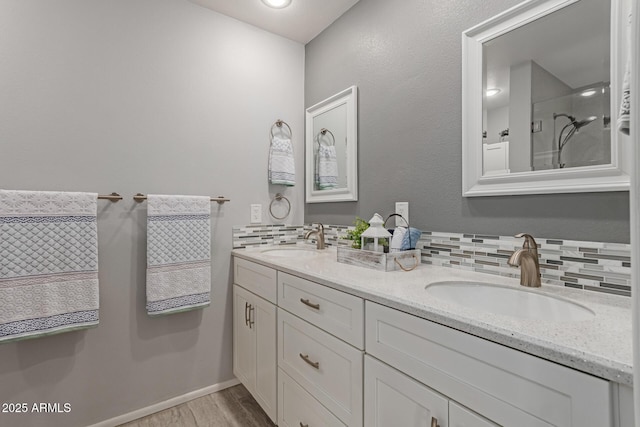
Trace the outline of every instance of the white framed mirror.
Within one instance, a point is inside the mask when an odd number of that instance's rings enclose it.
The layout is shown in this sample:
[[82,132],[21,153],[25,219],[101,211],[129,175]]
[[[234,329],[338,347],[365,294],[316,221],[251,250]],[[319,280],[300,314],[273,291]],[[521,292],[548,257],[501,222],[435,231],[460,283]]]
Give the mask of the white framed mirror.
[[357,86],[352,86],[306,109],[305,138],[305,179],[306,203],[356,201],[358,196],[357,191],[358,187],[357,140]]
[[620,104],[627,45],[625,34],[630,4],[628,0],[528,0],[462,33],[462,170],[463,192],[464,197],[502,195],[614,191],[629,190],[629,138],[618,132],[616,124]]

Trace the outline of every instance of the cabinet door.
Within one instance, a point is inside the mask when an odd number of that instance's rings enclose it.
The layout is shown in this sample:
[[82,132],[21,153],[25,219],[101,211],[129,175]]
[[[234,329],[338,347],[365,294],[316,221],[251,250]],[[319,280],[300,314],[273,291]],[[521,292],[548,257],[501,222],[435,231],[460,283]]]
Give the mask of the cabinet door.
[[498,426],[477,414],[463,407],[455,402],[450,401],[449,406],[449,415],[450,427],[498,427]]
[[448,427],[448,400],[443,396],[428,388],[422,384],[368,355],[365,355],[365,383],[364,410],[364,425],[370,427],[430,427],[436,424],[440,427]]
[[250,326],[248,318],[250,308],[254,297],[251,293],[234,284],[233,341],[233,366],[234,374],[253,395],[255,390],[256,366],[256,346],[255,329]]
[[277,385],[276,374],[277,370],[276,349],[277,344],[276,335],[276,306],[259,297],[255,296],[253,299],[252,306],[249,311],[249,322],[255,332],[256,344],[256,353],[255,392],[253,395],[263,409],[269,416],[274,423],[277,423],[276,411],[277,405]]

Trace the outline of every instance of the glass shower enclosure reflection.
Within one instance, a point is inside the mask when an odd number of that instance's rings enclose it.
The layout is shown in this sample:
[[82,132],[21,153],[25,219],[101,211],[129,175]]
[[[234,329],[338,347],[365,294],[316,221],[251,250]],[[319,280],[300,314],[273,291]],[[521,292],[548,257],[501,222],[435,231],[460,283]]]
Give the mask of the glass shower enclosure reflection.
[[531,170],[544,170],[607,164],[611,163],[610,90],[607,82],[578,89],[566,95],[532,104],[531,165]]

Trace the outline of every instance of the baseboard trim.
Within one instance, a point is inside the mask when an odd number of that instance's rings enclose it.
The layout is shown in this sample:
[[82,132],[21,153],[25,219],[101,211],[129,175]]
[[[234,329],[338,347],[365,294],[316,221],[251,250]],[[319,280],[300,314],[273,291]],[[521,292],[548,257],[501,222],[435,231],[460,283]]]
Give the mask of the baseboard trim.
[[88,427],[114,427],[155,413],[189,401],[239,384],[241,383],[236,377],[234,379],[219,383],[166,400],[137,410],[94,424]]

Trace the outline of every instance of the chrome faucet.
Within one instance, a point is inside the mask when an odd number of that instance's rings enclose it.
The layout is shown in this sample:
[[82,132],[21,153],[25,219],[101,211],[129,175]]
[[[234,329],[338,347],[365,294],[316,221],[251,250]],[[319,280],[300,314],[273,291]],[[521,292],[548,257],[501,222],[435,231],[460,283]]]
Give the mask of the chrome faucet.
[[524,236],[525,240],[522,248],[515,251],[508,260],[508,264],[515,267],[520,266],[521,272],[520,281],[520,285],[527,287],[541,287],[540,270],[538,256],[537,244],[533,237],[530,234],[523,233],[513,236],[519,238]]
[[316,241],[317,249],[325,249],[325,241],[324,228],[323,224],[319,223],[318,224],[318,229],[316,230],[311,230],[306,233],[304,237],[305,240],[314,235],[316,236]]

